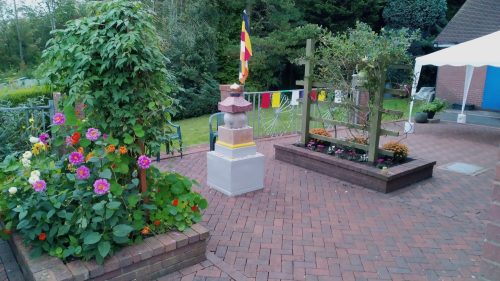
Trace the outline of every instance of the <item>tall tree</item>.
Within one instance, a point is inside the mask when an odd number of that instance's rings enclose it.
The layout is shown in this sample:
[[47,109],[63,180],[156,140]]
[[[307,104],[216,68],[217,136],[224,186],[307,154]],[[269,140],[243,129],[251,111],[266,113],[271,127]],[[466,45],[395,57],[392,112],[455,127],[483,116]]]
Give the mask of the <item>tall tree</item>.
[[16,30],[18,41],[19,49],[20,67],[23,68],[25,63],[24,62],[23,50],[22,45],[20,29],[19,24],[18,13],[16,0],[13,0],[14,7],[15,21]]

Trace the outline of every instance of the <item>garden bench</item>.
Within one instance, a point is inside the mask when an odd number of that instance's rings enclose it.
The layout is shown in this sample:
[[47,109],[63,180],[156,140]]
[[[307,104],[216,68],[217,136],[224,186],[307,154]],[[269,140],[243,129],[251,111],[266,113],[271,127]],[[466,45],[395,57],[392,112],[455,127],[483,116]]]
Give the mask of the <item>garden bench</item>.
[[[182,142],[181,126],[177,124],[172,123],[171,121],[167,120],[168,125],[174,128],[175,130],[174,132],[168,133],[163,136],[159,138],[160,142],[165,143],[166,149],[166,153],[169,154],[170,152],[170,144],[173,144],[173,141],[178,141],[179,145],[179,151],[181,158],[183,157]],[[157,162],[161,161],[160,160],[160,152],[158,152],[157,155]]]
[[[212,114],[209,118],[209,137],[210,151],[213,151],[215,148],[215,143],[218,136],[218,128],[219,126],[224,124],[224,112],[217,112],[219,113]],[[216,122],[215,131],[212,126],[213,118],[216,118]]]

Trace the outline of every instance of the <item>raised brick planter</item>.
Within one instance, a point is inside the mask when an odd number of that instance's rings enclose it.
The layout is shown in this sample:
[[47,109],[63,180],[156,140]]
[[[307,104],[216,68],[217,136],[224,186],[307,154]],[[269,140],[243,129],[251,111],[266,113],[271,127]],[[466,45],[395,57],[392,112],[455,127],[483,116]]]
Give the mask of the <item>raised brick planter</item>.
[[147,238],[142,243],[123,248],[105,261],[104,265],[99,265],[92,261],[87,262],[81,261],[74,261],[64,264],[60,259],[45,255],[35,259],[29,258],[29,249],[23,244],[20,236],[14,235],[10,242],[26,280],[31,281],[68,281],[101,280],[123,281],[130,280],[151,280],[186,267],[190,266],[205,260],[205,255],[207,240],[209,233],[207,229],[197,223],[184,232],[172,232]]
[[432,177],[433,169],[436,162],[417,159],[387,169],[388,174],[382,174],[380,169],[352,161],[337,158],[333,156],[313,151],[290,144],[275,144],[275,159],[299,166],[314,171],[365,187],[379,192],[388,193],[425,179]]

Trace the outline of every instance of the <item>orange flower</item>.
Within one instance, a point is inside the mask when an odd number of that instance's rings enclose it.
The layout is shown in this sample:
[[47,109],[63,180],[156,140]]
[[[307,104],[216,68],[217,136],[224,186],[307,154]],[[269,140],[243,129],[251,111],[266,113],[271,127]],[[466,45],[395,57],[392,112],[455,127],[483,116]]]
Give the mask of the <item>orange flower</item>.
[[89,152],[91,153],[87,154],[85,161],[86,160],[87,163],[94,155],[94,153],[93,152]]
[[112,153],[115,152],[116,148],[115,145],[111,144],[106,148],[106,152],[108,153]]
[[122,145],[122,146],[119,147],[119,153],[122,154],[122,155],[127,153],[127,149],[126,147]]
[[194,205],[196,206],[192,206],[191,209],[193,212],[199,211],[198,210],[198,206]]
[[9,235],[13,232],[12,231],[11,229],[4,229],[3,232],[4,234]]
[[75,145],[79,142],[81,135],[79,132],[75,132],[71,137],[71,141],[73,145]]
[[178,204],[178,199],[174,199],[172,202],[172,204],[175,208]]
[[145,226],[141,231],[142,236],[143,235],[146,235],[150,233],[150,228],[149,226]]
[[160,220],[156,220],[152,223],[156,226],[158,226],[162,223],[161,222]]
[[84,154],[84,150],[83,147],[79,147],[77,151],[82,154]]
[[46,234],[43,232],[39,234],[38,238],[40,241],[44,241],[46,238]]

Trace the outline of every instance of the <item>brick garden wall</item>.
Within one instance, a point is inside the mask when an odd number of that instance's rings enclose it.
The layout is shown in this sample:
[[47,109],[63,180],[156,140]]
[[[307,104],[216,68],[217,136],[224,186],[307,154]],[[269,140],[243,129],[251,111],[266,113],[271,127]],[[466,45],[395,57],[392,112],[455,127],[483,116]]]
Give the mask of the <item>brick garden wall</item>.
[[[438,68],[436,84],[436,96],[443,99],[447,100],[450,104],[455,103],[461,104],[462,102],[466,67],[442,66]],[[480,108],[482,104],[483,95],[486,76],[486,67],[476,67],[474,70],[466,104],[474,104],[475,106]]]
[[483,246],[483,251],[481,269],[481,280],[496,281],[500,281],[500,150],[499,148],[498,161],[496,167],[496,176],[493,183],[493,192],[491,201],[491,205],[489,213],[489,222],[487,223],[485,244]]

